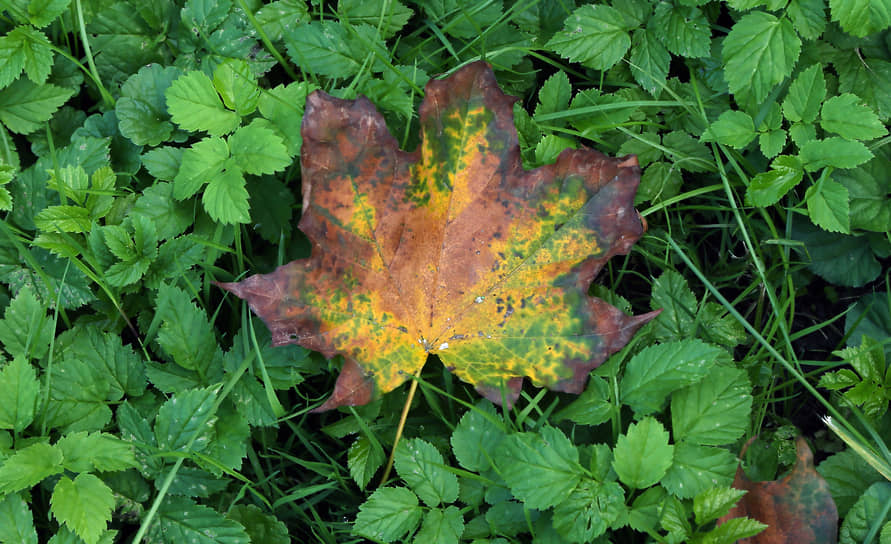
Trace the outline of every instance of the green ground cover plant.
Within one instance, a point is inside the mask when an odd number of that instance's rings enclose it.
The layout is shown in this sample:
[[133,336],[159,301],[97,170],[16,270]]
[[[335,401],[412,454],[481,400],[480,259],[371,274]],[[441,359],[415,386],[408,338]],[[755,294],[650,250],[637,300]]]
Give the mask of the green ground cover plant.
[[[0,345],[0,543],[95,543],[475,542],[728,542],[762,533],[763,524],[745,517],[718,524],[743,495],[731,487],[740,462],[749,480],[777,480],[798,467],[796,436],[804,435],[837,507],[840,543],[891,542],[891,418],[888,414],[891,347],[891,188],[888,120],[891,115],[891,7],[883,0],[644,0],[586,3],[570,0],[344,0],[333,2],[222,0],[0,0]],[[418,111],[427,83],[480,59],[489,62],[502,89],[518,98],[513,110],[524,168],[553,163],[563,149],[590,147],[613,156],[636,154],[643,172],[635,203],[649,229],[629,253],[606,264],[589,291],[629,314],[663,311],[593,373],[579,396],[526,386],[510,408],[495,406],[438,364],[429,364],[409,383],[366,405],[313,413],[328,398],[343,362],[297,346],[271,347],[269,330],[243,303],[216,287],[309,255],[310,243],[296,227],[302,211],[299,129],[307,96],[317,88],[343,100],[365,95],[378,108],[402,149],[414,150],[420,138]]]

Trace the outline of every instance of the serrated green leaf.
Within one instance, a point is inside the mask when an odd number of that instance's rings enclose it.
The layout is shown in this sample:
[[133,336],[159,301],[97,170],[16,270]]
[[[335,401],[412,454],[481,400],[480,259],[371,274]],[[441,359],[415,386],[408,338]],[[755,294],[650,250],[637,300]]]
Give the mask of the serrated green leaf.
[[812,40],[818,38],[823,32],[827,23],[825,12],[825,0],[791,0],[786,10],[786,12],[800,36],[806,40]]
[[51,510],[54,516],[59,522],[64,524],[88,544],[94,544],[98,543],[110,520],[115,503],[113,492],[105,483],[95,475],[87,473],[81,473],[72,480],[64,475],[56,484],[51,499]]
[[227,59],[214,70],[213,81],[214,87],[222,98],[223,102],[228,109],[233,110],[240,116],[250,115],[257,107],[260,91],[255,77],[246,61],[238,59]]
[[50,397],[47,413],[47,422],[50,427],[61,427],[67,431],[90,430],[100,430],[110,421],[112,414],[108,404],[111,400],[117,400],[121,397],[112,394],[112,387],[104,367],[94,366],[73,353],[65,353],[62,361],[55,363],[52,369]]
[[108,472],[125,470],[137,466],[132,446],[112,435],[106,433],[81,431],[64,435],[56,444],[63,452],[65,469],[74,472],[89,472],[93,471]]
[[805,200],[807,204],[808,214],[813,222],[825,230],[832,232],[850,233],[848,190],[841,184],[829,178],[824,178],[808,188],[805,194]]
[[562,71],[558,71],[547,79],[542,85],[538,93],[538,98],[539,102],[535,109],[535,117],[566,110],[569,106],[572,95],[572,88],[568,76]]
[[695,296],[682,275],[672,270],[665,270],[653,283],[651,305],[652,310],[661,309],[660,315],[652,322],[651,329],[656,337],[661,340],[678,339],[686,338],[689,333],[693,330],[697,308],[697,301]]
[[565,20],[564,28],[550,39],[545,46],[567,59],[595,69],[605,70],[619,62],[631,45],[631,40],[628,34],[628,29],[624,16],[617,9],[604,5],[587,5],[577,9]]
[[529,508],[543,509],[558,504],[576,487],[582,476],[578,450],[561,431],[552,427],[543,427],[539,433],[519,433],[507,436],[494,459],[498,469],[514,496],[524,501]]
[[688,132],[677,130],[664,135],[662,141],[666,151],[680,168],[690,172],[705,172],[714,170],[714,158],[709,148],[695,139]]
[[383,450],[378,442],[373,442],[365,436],[359,436],[349,449],[347,462],[350,474],[353,479],[360,488],[364,490],[370,480],[377,471],[383,464],[386,458]]
[[724,449],[681,442],[675,448],[673,463],[661,481],[662,486],[674,495],[680,498],[691,498],[715,486],[729,486],[733,481],[738,463],[736,456]]
[[839,76],[839,92],[851,92],[862,98],[884,120],[891,116],[891,93],[887,93],[886,89],[891,85],[891,62],[880,58],[867,58],[862,61],[855,51],[849,51],[846,56],[841,56],[832,64]]
[[[167,491],[171,495],[177,495],[191,497],[208,497],[225,489],[228,484],[226,479],[217,477],[205,470],[187,466],[181,466],[176,472]],[[162,471],[154,481],[155,487],[159,490],[172,468],[168,466],[166,470]]]
[[711,31],[709,23],[705,16],[698,8],[674,4],[666,1],[662,1],[657,4],[651,22],[647,25],[652,28],[659,29],[658,37],[662,40],[669,51],[679,56],[690,58],[706,57],[710,56]]
[[[214,426],[214,436],[204,454],[213,459],[214,463],[206,468],[218,476],[223,476],[223,469],[236,470],[240,469],[243,460],[247,453],[247,447],[250,440],[250,427],[245,417],[229,404],[225,404],[219,408],[216,414],[217,421]],[[226,480],[222,479],[223,485],[224,487]]]
[[804,174],[803,167],[796,157],[781,155],[774,160],[769,171],[760,173],[753,177],[748,187],[746,195],[747,201],[756,206],[764,207],[773,205],[801,181]]
[[879,482],[870,486],[850,509],[841,526],[839,537],[839,544],[858,544],[865,541],[866,536],[870,531],[874,524],[881,525],[891,520],[891,514],[886,507],[887,503],[891,500],[891,485],[887,482]]
[[585,478],[568,497],[554,508],[553,517],[553,525],[556,532],[571,542],[592,542],[605,533],[608,527],[620,518],[627,508],[624,503],[625,497],[622,487],[616,482],[600,482]]
[[353,528],[353,533],[357,535],[386,542],[394,542],[413,532],[420,522],[423,511],[418,503],[418,499],[410,490],[403,488],[382,487],[378,489],[360,506]]
[[693,509],[695,516],[695,520],[698,525],[703,525],[722,517],[727,514],[730,510],[747,491],[737,489],[727,486],[720,486],[718,487],[712,487],[701,492],[696,495],[693,500]]
[[286,148],[281,138],[273,131],[260,125],[255,121],[236,130],[228,139],[228,144],[232,158],[242,171],[253,175],[271,174],[287,167],[291,161]]
[[7,494],[30,488],[48,477],[63,472],[63,455],[61,449],[43,442],[39,442],[20,449],[5,459],[0,467],[0,493]]
[[35,359],[42,359],[46,354],[53,337],[53,326],[46,316],[46,308],[37,298],[30,287],[24,286],[9,304],[4,313],[4,317],[0,324],[0,340],[8,354],[14,358]]
[[736,22],[723,42],[724,76],[732,93],[737,93],[744,90],[751,93],[756,102],[762,102],[774,86],[790,75],[800,53],[801,42],[788,19],[778,19],[768,12],[754,11],[744,16]]
[[171,497],[162,504],[158,511],[157,522],[153,524],[149,532],[150,538],[159,542],[187,542],[197,544],[247,544],[251,542],[244,528],[237,522],[224,516],[210,507],[198,504],[188,499],[179,497]]
[[713,141],[739,149],[741,149],[748,145],[756,136],[754,123],[751,117],[747,113],[737,110],[728,110],[721,114],[719,118],[710,125],[701,138],[702,141]]
[[229,147],[224,139],[216,137],[209,137],[198,142],[183,152],[179,170],[174,179],[174,189],[173,194],[176,199],[182,200],[191,196],[198,192],[203,185],[217,178],[222,172],[229,157]]
[[787,134],[785,130],[779,129],[775,130],[771,130],[759,133],[759,147],[766,158],[772,158],[776,156],[782,151],[785,146]]
[[42,32],[28,25],[14,27],[6,35],[0,38],[0,52],[4,61],[0,71],[0,87],[5,87],[14,81],[20,74],[23,69],[30,80],[37,85],[44,84],[51,71],[53,60],[52,45]]
[[358,55],[350,46],[350,37],[348,32],[340,22],[329,20],[323,21],[314,21],[286,29],[284,37],[289,56],[294,63],[307,71],[337,78],[345,78],[357,73],[365,54]]
[[829,98],[822,106],[820,123],[824,130],[838,134],[844,138],[858,140],[869,140],[883,136],[888,132],[873,110],[864,104],[858,96],[848,93],[843,94]]
[[238,114],[225,108],[209,77],[200,71],[191,71],[177,78],[167,89],[165,93],[168,110],[173,121],[185,130],[194,131],[206,131],[212,136],[221,136],[234,130],[238,127],[240,119]]
[[0,501],[0,542],[12,544],[38,544],[37,533],[34,526],[32,514],[26,502],[17,494],[9,494]]
[[829,0],[831,20],[838,22],[843,29],[850,34],[861,38],[891,26],[891,7],[886,0]]
[[262,6],[255,16],[258,22],[273,43],[279,41],[282,37],[288,25],[299,25],[305,22],[308,18],[309,13],[307,3],[297,0],[277,0]]
[[419,438],[400,441],[395,454],[395,467],[399,475],[417,495],[422,500],[429,506],[433,507],[442,503],[446,504],[456,501],[458,494],[458,484],[456,475],[444,469],[445,462],[442,456],[434,446]]
[[203,374],[217,356],[219,349],[213,330],[205,312],[193,304],[189,295],[175,287],[162,284],[158,291],[157,308],[157,319],[162,320],[157,340],[162,349],[180,366],[190,370],[198,370]]
[[473,38],[479,35],[482,29],[495,24],[503,14],[503,0],[498,0],[483,2],[477,2],[473,0],[445,0],[434,2],[422,2],[418,4],[434,22],[442,27],[449,35],[461,38]]
[[172,183],[157,182],[142,191],[134,203],[130,213],[148,218],[157,229],[157,235],[160,240],[171,239],[183,233],[192,223],[192,211],[190,207],[175,200],[173,195],[174,187]]
[[280,85],[261,95],[258,106],[260,113],[276,127],[278,134],[286,144],[290,156],[296,156],[300,151],[302,140],[293,128],[301,125],[305,101],[309,93],[316,89],[316,86],[308,82],[295,82],[286,86]]
[[610,401],[609,385],[601,377],[591,377],[585,390],[568,406],[555,415],[555,421],[569,419],[575,423],[583,425],[598,425],[607,421],[616,408]]
[[812,172],[828,166],[845,169],[854,168],[870,160],[874,155],[864,144],[858,141],[844,139],[834,136],[819,140],[808,141],[801,147],[799,156],[805,169]]
[[553,134],[550,134],[543,137],[536,146],[535,151],[535,159],[538,164],[548,164],[553,163],[563,150],[571,148],[573,149],[577,148],[576,141]]
[[9,429],[18,434],[33,422],[40,387],[34,367],[23,357],[17,357],[0,369],[0,396],[3,400],[0,404],[0,429]]
[[649,346],[638,353],[627,363],[620,385],[620,396],[622,403],[631,406],[637,416],[649,414],[660,409],[669,395],[677,389],[694,383],[702,379],[725,353],[721,348],[707,344],[697,339],[686,340]]
[[172,137],[174,128],[167,110],[165,93],[174,81],[182,75],[182,70],[176,67],[164,67],[157,64],[152,64],[142,68],[135,74],[129,77],[121,88],[121,96],[115,104],[115,110],[121,134],[137,145],[145,145],[156,146]]
[[365,24],[375,28],[380,28],[381,36],[386,39],[392,37],[406,24],[413,14],[412,10],[404,5],[400,0],[339,0],[338,5],[338,12],[344,20],[354,24]]
[[33,0],[28,3],[28,18],[31,23],[39,28],[46,26],[66,11],[71,0]]
[[435,508],[428,511],[424,518],[420,529],[413,539],[416,544],[457,544],[464,530],[464,522],[461,510],[454,506],[449,506],[443,510]]
[[657,203],[677,195],[683,182],[680,167],[661,161],[650,163],[643,174],[638,192],[635,198],[635,204],[650,201]]
[[29,80],[19,79],[0,91],[0,120],[10,131],[21,134],[28,134],[40,128],[75,92],[71,89],[64,88],[49,84],[37,85]]
[[749,517],[741,517],[728,520],[706,534],[699,540],[696,540],[697,544],[733,544],[739,541],[756,535],[766,529],[767,525]]
[[475,407],[465,413],[451,435],[451,444],[455,457],[464,468],[481,473],[487,470],[491,466],[492,458],[492,452],[498,451],[498,448],[505,436],[504,428],[494,423],[491,419],[500,420],[491,402],[484,400],[477,403]]
[[860,382],[859,378],[851,369],[843,369],[833,372],[827,372],[821,375],[817,386],[831,390],[837,390],[853,386]]
[[634,78],[642,88],[654,95],[658,95],[665,83],[669,71],[671,56],[669,52],[654,32],[647,29],[636,29],[632,37],[632,48],[630,58],[631,71]]
[[81,233],[90,231],[92,223],[89,212],[86,208],[70,205],[59,205],[45,208],[34,217],[34,223],[38,229],[49,232],[58,232]]
[[246,189],[246,183],[241,170],[232,157],[225,161],[220,172],[210,180],[202,196],[202,202],[205,209],[212,219],[224,224],[247,223],[251,221],[249,210],[249,194]]
[[646,417],[636,423],[632,423],[628,428],[625,434],[620,435],[616,443],[612,465],[621,481],[630,487],[637,489],[642,489],[651,486],[663,478],[672,463],[675,446],[669,444],[669,434],[658,421],[651,417]]
[[232,2],[229,0],[187,0],[180,14],[182,22],[187,25],[197,34],[208,34],[219,27],[226,19],[232,7]]
[[745,371],[730,367],[717,366],[713,368],[702,381],[674,393],[671,402],[672,425],[673,435],[677,441],[684,440],[692,444],[711,445],[722,445],[732,442],[741,436],[748,426],[748,417],[752,403],[751,387]]
[[211,415],[217,391],[214,387],[204,389],[195,389],[176,394],[160,407],[155,421],[154,432],[159,448],[166,451],[191,451],[196,452],[204,450],[207,446],[210,438],[209,432],[216,418]]

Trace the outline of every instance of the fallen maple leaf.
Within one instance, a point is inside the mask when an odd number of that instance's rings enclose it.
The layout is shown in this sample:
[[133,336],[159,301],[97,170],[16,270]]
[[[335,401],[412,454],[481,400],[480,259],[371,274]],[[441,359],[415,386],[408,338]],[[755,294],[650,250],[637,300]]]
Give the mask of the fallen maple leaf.
[[637,328],[657,315],[628,316],[600,299],[587,296],[588,285],[610,256],[626,253],[644,231],[633,205],[640,170],[635,156],[615,159],[589,149],[563,151],[554,164],[529,171],[522,169],[512,110],[514,99],[502,93],[488,64],[476,61],[443,80],[430,81],[420,108],[421,142],[415,153],[401,151],[375,107],[365,98],[344,101],[318,91],[308,97],[302,125],[303,214],[299,226],[313,244],[311,257],[279,267],[275,272],[219,285],[246,300],[271,330],[273,344],[297,343],[331,357],[340,353],[346,360],[332,395],[319,410],[364,403],[399,386],[424,365],[428,355],[435,352],[450,370],[495,402],[516,400],[524,375],[536,385],[576,394],[583,390],[589,371],[627,343]]
[[[764,531],[751,538],[738,540],[738,543],[757,544],[797,544],[810,543],[833,544],[837,542],[838,526],[838,513],[827,482],[814,468],[813,455],[804,438],[800,436],[796,439],[797,463],[786,477],[773,481],[754,482],[747,478],[741,466],[737,470],[732,487],[748,491],[728,514],[719,520],[719,524],[733,518],[748,516],[768,525]],[[744,446],[742,456],[754,438]]]

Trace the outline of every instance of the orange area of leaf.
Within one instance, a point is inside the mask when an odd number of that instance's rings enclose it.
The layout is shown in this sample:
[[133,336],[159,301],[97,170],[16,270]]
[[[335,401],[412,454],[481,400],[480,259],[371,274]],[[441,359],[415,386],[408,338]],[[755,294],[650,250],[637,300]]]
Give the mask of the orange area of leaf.
[[495,402],[515,400],[525,376],[538,386],[574,393],[582,391],[589,371],[626,344],[636,329],[656,315],[630,316],[586,293],[591,281],[610,257],[627,253],[644,229],[632,204],[641,173],[635,157],[611,158],[591,149],[565,150],[554,163],[531,171],[523,170],[512,112],[513,98],[503,95],[488,64],[477,61],[445,79],[430,81],[420,108],[421,145],[411,153],[400,150],[381,116],[367,99],[341,100],[317,91],[308,97],[302,128],[303,215],[299,227],[313,243],[312,257],[222,287],[245,299],[271,329],[275,345],[295,342],[330,357],[339,354],[347,360],[331,398],[321,409],[362,404],[400,385],[423,366],[429,353],[436,353],[449,369]]

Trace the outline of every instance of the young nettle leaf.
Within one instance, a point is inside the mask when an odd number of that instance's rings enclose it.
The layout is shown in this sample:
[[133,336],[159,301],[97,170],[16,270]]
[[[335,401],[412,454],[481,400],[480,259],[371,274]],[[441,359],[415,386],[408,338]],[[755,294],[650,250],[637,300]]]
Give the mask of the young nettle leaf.
[[833,352],[833,355],[843,358],[857,372],[847,369],[824,373],[820,378],[819,386],[832,390],[846,389],[842,395],[853,404],[861,407],[866,415],[873,418],[881,418],[888,409],[888,403],[891,398],[891,372],[886,367],[885,354],[880,343],[867,336],[863,336],[860,345]]
[[778,19],[772,14],[761,11],[753,11],[737,21],[723,42],[724,76],[732,93],[737,93],[744,90],[751,93],[755,101],[763,101],[774,86],[790,75],[801,51],[801,41],[789,20],[785,18]]
[[112,513],[115,503],[113,492],[100,478],[92,474],[84,473],[78,475],[72,480],[64,475],[55,486],[51,499],[51,510],[54,516],[59,522],[64,524],[87,544],[97,544],[107,527],[107,522],[111,520]]
[[276,0],[263,5],[255,14],[256,19],[272,42],[280,41],[287,27],[291,25],[302,25],[309,17],[309,11],[306,3],[299,0]]
[[670,52],[678,56],[692,58],[710,56],[711,34],[710,24],[700,9],[690,6],[689,2],[678,4],[667,2],[659,2],[656,6],[654,14],[647,26],[654,29],[658,29],[657,36],[665,45]]
[[868,0],[854,0],[847,2],[830,0],[831,19],[838,22],[845,31],[857,37],[863,37],[891,26],[891,13],[880,4],[875,4]]
[[465,528],[463,517],[460,509],[455,506],[448,506],[443,510],[436,508],[429,510],[425,515],[420,529],[412,542],[420,544],[457,544]]
[[824,229],[831,232],[850,233],[849,195],[845,186],[831,179],[825,172],[815,185],[808,187],[805,196],[809,216],[814,223]]
[[0,58],[4,58],[4,63],[0,69],[0,88],[5,87],[11,83],[24,71],[29,79],[35,84],[40,85],[44,84],[50,72],[53,62],[53,53],[50,42],[42,32],[28,25],[22,25],[12,29],[4,36],[0,38]]
[[499,472],[515,497],[524,501],[529,508],[544,509],[558,504],[568,496],[581,480],[583,472],[579,462],[579,453],[577,449],[561,431],[552,427],[544,427],[537,433],[518,433],[508,436],[504,441],[494,461]]
[[422,501],[432,507],[453,502],[458,498],[458,482],[455,474],[444,469],[445,462],[442,456],[434,446],[419,438],[401,441],[395,452],[395,466],[399,475],[418,496]]
[[108,225],[102,228],[108,249],[121,261],[113,264],[105,271],[106,278],[111,285],[122,287],[132,284],[141,279],[158,255],[158,239],[155,224],[148,218],[141,215],[132,215],[129,220],[133,230],[132,238],[127,228],[120,225]]
[[74,90],[60,87],[50,84],[39,85],[28,80],[19,79],[0,91],[0,120],[10,131],[21,134],[28,134],[37,130],[74,94]]
[[359,487],[363,491],[373,476],[386,460],[386,456],[379,442],[370,440],[364,436],[360,436],[351,446],[348,452],[348,458],[347,463],[350,473],[350,475]]
[[295,156],[299,154],[302,141],[294,127],[301,125],[306,97],[318,87],[308,82],[294,82],[286,86],[280,85],[261,94],[258,104],[260,114],[270,122],[275,129],[277,134],[285,144],[290,156]]
[[211,79],[201,71],[191,71],[177,78],[167,89],[165,93],[168,110],[173,121],[185,130],[194,131],[205,131],[212,136],[221,136],[231,132],[239,126],[240,118],[236,112],[226,109]]
[[516,399],[524,374],[536,384],[574,393],[582,390],[589,371],[626,343],[639,326],[657,314],[632,317],[585,293],[593,277],[611,255],[627,253],[643,228],[631,205],[640,170],[634,158],[610,159],[589,149],[564,151],[555,165],[528,172],[521,170],[516,132],[511,121],[511,100],[499,90],[489,66],[474,62],[448,79],[429,83],[421,110],[422,141],[417,153],[400,152],[383,119],[367,100],[343,101],[318,92],[310,95],[303,123],[302,176],[306,201],[300,227],[314,243],[313,256],[224,287],[246,300],[271,329],[274,344],[297,343],[331,357],[339,352],[347,357],[333,395],[321,409],[362,404],[399,386],[435,352],[458,376],[495,401]]
[[563,30],[555,34],[545,46],[567,59],[600,70],[607,70],[622,58],[631,45],[628,23],[620,11],[606,5],[587,5],[576,9],[565,21]]
[[554,508],[553,519],[554,529],[562,536],[572,542],[591,542],[601,535],[629,509],[625,504],[625,495],[621,486],[616,482],[602,482],[586,479],[563,501]]
[[0,368],[0,397],[3,401],[0,405],[0,429],[7,429],[12,430],[17,434],[30,425],[34,418],[40,387],[34,367],[23,357],[17,357]]
[[159,408],[154,427],[154,432],[159,448],[166,451],[186,451],[199,452],[205,449],[210,441],[212,428],[216,418],[212,414],[215,397],[217,392],[217,388],[206,388],[204,389],[195,389],[176,394],[168,400]]
[[45,442],[38,442],[21,449],[16,450],[13,454],[5,458],[0,466],[0,494],[14,493],[32,487],[48,477],[63,472],[63,453],[60,447],[50,445]]
[[65,434],[55,445],[62,449],[65,469],[74,472],[90,472],[95,471],[106,472],[119,471],[138,466],[134,453],[132,445],[110,434],[98,432],[88,433],[84,431]]
[[410,534],[415,530],[420,522],[423,512],[414,493],[405,488],[381,487],[374,492],[360,507],[353,528],[353,534],[385,542],[401,541],[405,535]]
[[[538,93],[539,102],[535,109],[534,113],[535,117],[552,113],[564,111],[568,108],[572,97],[572,88],[568,77],[563,71],[559,71],[545,81]],[[550,123],[546,121],[545,124]]]
[[838,134],[844,138],[856,140],[869,140],[886,135],[888,132],[874,111],[864,104],[858,96],[848,93],[843,94],[829,98],[823,105],[820,117],[820,123],[824,130]]
[[691,498],[717,485],[727,486],[731,484],[738,462],[735,455],[724,449],[710,446],[702,446],[680,442],[675,447],[673,463],[661,481],[662,486],[672,494],[680,498]]
[[193,303],[190,296],[178,288],[162,283],[158,291],[157,308],[157,318],[162,322],[157,339],[158,343],[177,365],[188,370],[196,370],[202,375],[206,374],[210,366],[222,356],[213,330],[205,312]]
[[[357,73],[368,55],[376,49],[383,54],[382,59],[391,57],[373,27],[365,25],[354,26],[349,30],[345,27],[346,23],[333,20],[311,22],[286,28],[284,37],[289,56],[295,64],[310,72],[335,78],[346,78]],[[380,62],[373,62],[375,67]],[[368,29],[361,33],[360,29]]]
[[874,157],[873,153],[862,142],[844,139],[840,137],[833,136],[820,140],[808,141],[801,146],[799,157],[806,171],[813,172],[828,166],[845,169],[854,168],[868,161]]
[[631,56],[629,60],[633,77],[641,87],[654,96],[658,96],[664,85],[667,77],[671,60],[670,53],[658,38],[656,33],[648,29],[638,29],[633,32]]
[[364,24],[380,29],[382,38],[388,39],[394,35],[406,24],[413,14],[412,10],[406,6],[399,0],[339,0],[338,5],[338,12],[344,20],[354,24]]
[[464,468],[481,473],[489,469],[492,465],[494,452],[496,452],[506,435],[504,427],[498,424],[500,417],[491,403],[485,400],[477,403],[475,407],[464,414],[452,434],[451,439],[452,449],[457,460]]
[[684,440],[690,443],[705,445],[722,445],[730,443],[739,438],[745,431],[748,426],[752,402],[751,388],[748,377],[744,370],[723,366],[715,366],[702,381],[673,393],[671,401],[672,425],[673,435],[676,441]]
[[235,59],[228,59],[220,64],[214,72],[213,81],[214,87],[221,96],[226,107],[242,116],[250,115],[257,107],[260,95],[260,90],[257,84],[256,76],[251,72],[250,67],[246,61]]
[[698,525],[704,525],[725,516],[746,492],[746,491],[726,486],[720,486],[718,487],[712,487],[696,495],[693,500],[693,509],[695,516],[695,520]]
[[736,110],[728,110],[721,114],[719,118],[714,122],[710,126],[702,135],[701,141],[713,141],[739,149],[746,147],[756,136],[755,128],[753,120],[747,113]]
[[651,417],[646,417],[636,423],[632,423],[625,434],[619,436],[615,446],[612,465],[621,481],[630,487],[637,489],[642,489],[653,485],[663,478],[673,462],[675,446],[669,444],[669,435],[660,422]]
[[187,542],[199,544],[249,544],[251,541],[242,525],[235,521],[227,518],[212,508],[195,503],[189,499],[180,497],[170,497],[161,506],[158,511],[157,521],[150,528],[149,537],[152,541],[165,542]]
[[803,165],[797,157],[786,155],[780,155],[772,162],[770,171],[760,173],[753,177],[747,189],[746,197],[748,202],[756,206],[764,207],[773,205],[799,183],[803,179],[804,173]]
[[[6,351],[12,358],[27,361],[31,359],[42,359],[46,354],[53,337],[53,325],[46,315],[46,308],[36,297],[30,287],[23,287],[5,310],[3,319],[0,323],[0,339]],[[19,369],[14,372],[17,376],[24,369]]]
[[38,544],[38,537],[34,525],[32,513],[27,504],[19,494],[9,494],[0,500],[0,520],[4,520],[0,525],[0,542],[5,542],[21,544]]
[[815,121],[820,111],[820,107],[824,100],[827,92],[822,65],[814,64],[801,72],[790,85],[782,105],[783,114],[789,121],[811,123]]
[[620,386],[620,396],[622,403],[631,406],[637,416],[647,415],[660,409],[669,395],[676,390],[699,381],[707,374],[718,360],[727,359],[726,352],[721,348],[707,344],[697,339],[686,340],[649,346],[638,353],[627,362]]
[[569,419],[577,424],[588,425],[598,425],[607,421],[618,407],[612,403],[609,385],[602,377],[592,377],[589,381],[586,390],[580,394],[578,398],[565,408],[556,414],[555,420]]

